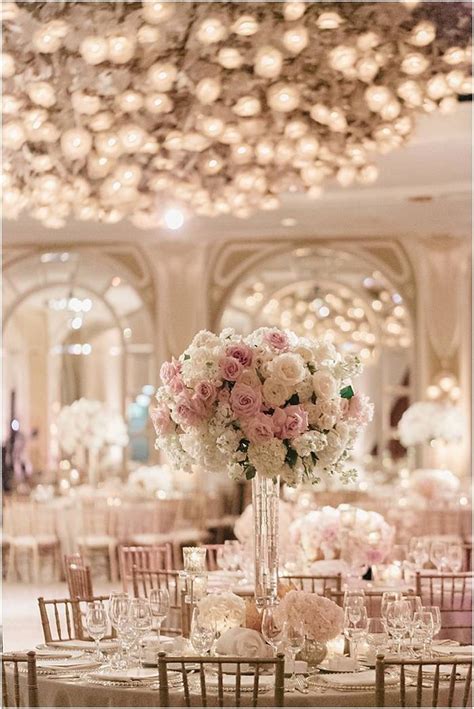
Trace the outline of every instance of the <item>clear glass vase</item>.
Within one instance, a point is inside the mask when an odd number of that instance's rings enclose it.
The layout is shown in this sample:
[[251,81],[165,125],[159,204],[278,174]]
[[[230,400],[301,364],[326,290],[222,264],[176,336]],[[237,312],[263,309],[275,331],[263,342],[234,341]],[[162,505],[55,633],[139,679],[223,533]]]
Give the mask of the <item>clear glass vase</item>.
[[254,516],[254,544],[255,566],[255,600],[257,608],[261,609],[276,602],[278,587],[278,551],[279,531],[278,527],[279,509],[279,475],[272,479],[266,478],[257,472],[252,482],[252,497]]

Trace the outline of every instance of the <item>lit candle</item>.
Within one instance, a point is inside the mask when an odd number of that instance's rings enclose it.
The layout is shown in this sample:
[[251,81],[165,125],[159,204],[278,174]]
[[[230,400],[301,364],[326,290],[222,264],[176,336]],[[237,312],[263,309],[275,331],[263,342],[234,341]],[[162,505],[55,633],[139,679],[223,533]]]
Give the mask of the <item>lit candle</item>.
[[200,573],[205,571],[206,549],[205,547],[183,547],[184,570],[187,572],[195,572]]

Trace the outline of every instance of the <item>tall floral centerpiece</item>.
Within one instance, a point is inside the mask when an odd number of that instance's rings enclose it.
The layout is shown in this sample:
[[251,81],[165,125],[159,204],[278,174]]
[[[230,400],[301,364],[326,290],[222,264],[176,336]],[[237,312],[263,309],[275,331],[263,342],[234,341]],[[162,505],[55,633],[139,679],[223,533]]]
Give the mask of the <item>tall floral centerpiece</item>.
[[344,465],[359,430],[371,417],[373,408],[366,398],[354,392],[350,379],[361,370],[358,357],[340,354],[329,342],[299,337],[292,332],[271,328],[259,328],[245,338],[228,328],[217,335],[207,331],[200,331],[179,358],[163,364],[160,374],[163,384],[156,393],[157,404],[150,413],[157,433],[156,445],[166,453],[171,463],[178,468],[191,471],[195,463],[214,475],[226,470],[234,480],[252,479],[255,541],[255,592],[257,605],[261,607],[276,599],[278,578],[278,505],[280,480],[293,487],[303,482],[317,483],[323,476],[335,474],[348,481],[356,474]]
[[80,468],[86,468],[90,485],[94,486],[97,482],[98,467],[100,455],[110,446],[125,447],[128,443],[128,437],[126,425],[122,416],[109,410],[103,402],[82,398],[62,408],[57,419],[58,441],[61,449]]

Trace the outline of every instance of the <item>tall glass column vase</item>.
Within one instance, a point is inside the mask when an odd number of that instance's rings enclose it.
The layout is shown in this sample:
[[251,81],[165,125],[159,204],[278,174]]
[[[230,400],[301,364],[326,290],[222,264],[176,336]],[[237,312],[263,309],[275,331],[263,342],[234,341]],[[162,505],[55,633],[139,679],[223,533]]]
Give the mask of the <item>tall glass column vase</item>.
[[257,472],[252,481],[252,490],[254,518],[255,587],[255,599],[257,608],[262,609],[267,605],[275,603],[277,598],[278,578],[278,553],[279,531],[278,527],[279,509],[279,476],[272,479],[263,477]]

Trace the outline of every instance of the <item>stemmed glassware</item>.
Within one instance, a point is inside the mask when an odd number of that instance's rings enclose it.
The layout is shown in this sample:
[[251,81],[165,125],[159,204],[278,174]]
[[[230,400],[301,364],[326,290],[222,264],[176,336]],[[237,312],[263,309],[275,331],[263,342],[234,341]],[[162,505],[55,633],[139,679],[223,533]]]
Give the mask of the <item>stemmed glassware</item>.
[[381,618],[369,618],[368,621],[366,640],[372,655],[376,658],[380,651],[384,650],[387,646],[388,640],[388,636],[384,622]]
[[120,645],[120,652],[113,656],[111,661],[116,662],[120,665],[124,660],[124,650],[121,631],[121,620],[128,617],[130,601],[128,594],[124,592],[111,592],[109,599],[109,604],[108,613],[111,624],[117,633],[117,635]]
[[447,551],[447,565],[452,573],[459,573],[462,569],[463,563],[464,551],[462,545],[457,543],[449,543]]
[[161,588],[151,589],[149,593],[149,601],[152,618],[156,620],[156,630],[158,642],[158,647],[160,644],[160,636],[162,623],[169,613],[170,607],[170,598],[168,589],[165,587]]
[[227,559],[228,566],[227,567],[229,571],[233,572],[237,571],[240,565],[241,555],[241,545],[238,541],[234,540],[226,540],[224,543],[224,548]]
[[431,613],[433,620],[433,629],[432,640],[441,630],[442,626],[442,622],[440,608],[437,606],[424,606],[419,608],[420,611],[427,612]]
[[135,598],[130,601],[129,619],[133,628],[134,628],[139,645],[139,666],[143,668],[143,640],[145,636],[152,628],[152,615],[150,605],[148,599],[139,598]]
[[86,627],[89,634],[94,640],[95,644],[95,658],[98,662],[102,662],[104,658],[103,654],[100,649],[100,640],[106,635],[108,624],[108,618],[106,610],[102,602],[100,601],[89,602],[87,606],[86,621]]
[[361,641],[367,634],[369,622],[368,621],[367,609],[363,606],[346,607],[344,610],[344,636],[349,640],[351,655],[357,663],[358,652],[358,648]]
[[194,608],[191,622],[190,635],[190,640],[193,647],[197,653],[202,655],[206,654],[211,650],[215,636],[215,629],[206,625],[201,622],[200,613],[199,608]]
[[276,607],[271,605],[264,608],[262,615],[261,631],[265,640],[272,648],[275,654],[276,654],[280,645],[285,642],[286,636],[286,624],[280,625],[275,618],[275,613]]
[[415,537],[411,539],[409,546],[409,551],[414,564],[416,570],[421,570],[426,562],[429,561],[430,556],[429,551],[429,547],[425,539],[421,537]]
[[305,636],[304,625],[302,621],[291,623],[286,623],[285,637],[286,647],[292,662],[292,673],[288,683],[288,687],[291,691],[296,685],[296,656],[303,648],[305,640]]
[[433,563],[438,571],[442,572],[446,570],[448,566],[448,546],[446,542],[439,540],[431,542],[430,554],[430,558]]
[[396,644],[396,649],[397,655],[401,653],[402,642],[405,635],[408,633],[411,620],[411,611],[410,604],[404,600],[389,602],[385,610],[385,622],[388,634],[392,637]]
[[431,613],[424,610],[415,613],[414,618],[415,638],[423,643],[423,656],[431,656],[431,647],[434,631],[434,626],[433,617]]

